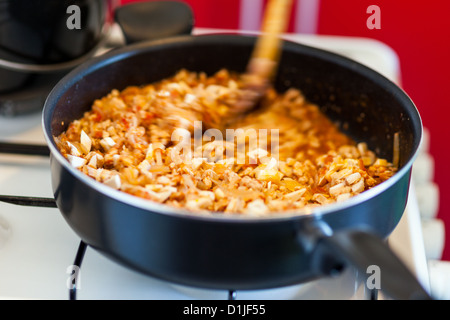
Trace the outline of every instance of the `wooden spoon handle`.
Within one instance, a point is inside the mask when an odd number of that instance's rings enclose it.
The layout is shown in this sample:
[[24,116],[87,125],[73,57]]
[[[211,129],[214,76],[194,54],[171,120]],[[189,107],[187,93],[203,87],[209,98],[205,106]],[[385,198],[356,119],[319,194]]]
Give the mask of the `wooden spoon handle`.
[[269,0],[266,7],[261,30],[261,34],[258,38],[247,66],[246,72],[242,75],[243,87],[240,96],[234,104],[227,111],[226,115],[222,116],[222,126],[225,127],[232,121],[255,107],[260,99],[266,92],[276,71],[281,50],[281,40],[280,35],[286,31],[289,19],[291,7],[293,0]]
[[281,41],[280,36],[287,28],[292,4],[293,0],[270,0],[267,5],[261,30],[262,34],[258,39],[256,45],[249,63],[247,73],[266,80],[271,78],[278,64],[278,60],[280,55],[280,45]]

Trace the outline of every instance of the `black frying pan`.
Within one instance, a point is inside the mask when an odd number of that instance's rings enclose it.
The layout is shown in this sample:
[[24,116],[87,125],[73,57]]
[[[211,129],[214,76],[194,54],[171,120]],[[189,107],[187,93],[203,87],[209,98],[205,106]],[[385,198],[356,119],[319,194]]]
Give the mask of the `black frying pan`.
[[129,46],[107,54],[82,65],[61,80],[48,97],[43,112],[43,124],[51,155],[52,184],[57,205],[69,225],[85,243],[112,259],[126,266],[152,276],[180,284],[198,287],[233,290],[272,288],[300,283],[335,273],[351,263],[368,276],[368,266],[377,265],[381,272],[381,288],[394,299],[429,299],[428,295],[409,271],[388,248],[384,241],[394,229],[402,216],[406,206],[412,165],[421,139],[421,121],[415,106],[403,91],[381,75],[355,62],[328,52],[288,42],[284,44],[276,85],[278,91],[293,87],[300,88],[309,100],[318,104],[331,119],[345,125],[345,131],[357,141],[364,141],[383,158],[393,159],[393,134],[400,132],[400,170],[389,180],[344,202],[318,208],[310,215],[281,214],[266,218],[254,218],[217,215],[201,216],[148,201],[114,190],[93,180],[72,167],[59,152],[52,137],[61,133],[71,121],[82,116],[95,99],[105,95],[115,88],[120,90],[128,86],[153,82],[172,75],[181,68],[212,73],[223,68],[242,72],[248,62],[255,38],[233,35],[210,35],[177,37]]

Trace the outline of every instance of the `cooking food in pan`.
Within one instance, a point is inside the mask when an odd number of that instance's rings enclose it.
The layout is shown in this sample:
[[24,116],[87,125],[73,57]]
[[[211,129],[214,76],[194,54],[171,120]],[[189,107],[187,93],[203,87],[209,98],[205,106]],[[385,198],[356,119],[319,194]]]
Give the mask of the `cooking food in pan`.
[[121,191],[174,207],[183,207],[196,212],[236,213],[257,216],[292,210],[307,210],[318,206],[346,200],[390,178],[397,170],[396,165],[376,155],[364,142],[356,143],[323,114],[317,105],[307,101],[299,89],[291,88],[281,94],[273,88],[267,91],[259,108],[233,120],[227,130],[217,130],[242,93],[242,81],[239,74],[223,69],[212,75],[182,70],[171,77],[154,83],[141,86],[131,86],[121,91],[115,90],[93,102],[92,107],[82,118],[72,121],[66,130],[55,138],[59,149],[72,165],[94,179]]
[[[44,133],[49,146],[52,186],[58,209],[71,228],[88,245],[113,260],[134,270],[175,283],[197,287],[233,290],[249,290],[278,287],[301,283],[334,274],[349,265],[354,266],[362,277],[369,277],[367,266],[377,265],[382,271],[380,289],[393,299],[428,299],[428,295],[414,275],[386,245],[385,240],[398,224],[406,207],[412,165],[418,150],[422,131],[420,116],[412,101],[395,84],[373,71],[355,62],[331,53],[289,42],[284,42],[281,60],[273,83],[279,94],[279,99],[286,99],[294,92],[288,88],[297,88],[344,132],[354,139],[357,152],[359,143],[364,143],[380,157],[392,160],[396,173],[385,181],[345,201],[314,207],[311,214],[290,214],[269,214],[256,218],[246,214],[198,214],[187,210],[145,199],[112,189],[81,172],[76,161],[69,162],[60,151],[61,134],[72,126],[80,126],[80,136],[70,137],[81,156],[75,156],[88,165],[92,161],[82,158],[98,147],[104,136],[90,138],[89,126],[81,126],[83,115],[94,106],[122,96],[124,92],[114,91],[108,98],[98,99],[114,90],[144,90],[126,88],[132,84],[151,84],[171,77],[184,68],[202,77],[201,71],[213,76],[221,68],[244,72],[255,43],[255,38],[235,35],[209,35],[166,39],[150,43],[143,43],[112,51],[75,69],[60,81],[47,98],[43,112]],[[279,131],[278,172],[283,159],[281,142],[298,143],[296,139],[289,139],[301,126],[289,109],[278,104],[279,112],[271,112],[285,121]],[[206,124],[214,124],[214,118],[203,118],[207,113],[200,109],[193,119],[204,124],[201,133],[205,145],[219,134]],[[256,121],[272,108],[265,103],[248,115],[234,121],[233,130],[249,121],[254,129]],[[164,160],[162,152],[170,148],[156,143],[152,145],[155,164]],[[183,122],[177,138],[196,131]],[[284,174],[277,180],[260,180],[267,184],[278,184],[286,178]],[[192,180],[201,191],[209,192],[199,181]],[[169,119],[176,122],[176,118],[161,117],[159,121],[167,124]],[[161,186],[172,170],[159,177]],[[266,150],[273,157],[272,138]],[[296,108],[294,114],[305,109],[306,105]],[[202,160],[201,169],[211,161]],[[242,197],[248,193],[236,189]],[[188,193],[184,182],[179,186]],[[296,125],[283,131],[293,121]],[[90,152],[81,149],[90,145]],[[159,111],[166,113],[167,105]],[[115,144],[119,143],[107,132]],[[271,89],[268,98],[275,93]],[[161,132],[161,126],[153,126]],[[315,126],[317,131],[324,126]],[[194,97],[188,95],[187,102]]]

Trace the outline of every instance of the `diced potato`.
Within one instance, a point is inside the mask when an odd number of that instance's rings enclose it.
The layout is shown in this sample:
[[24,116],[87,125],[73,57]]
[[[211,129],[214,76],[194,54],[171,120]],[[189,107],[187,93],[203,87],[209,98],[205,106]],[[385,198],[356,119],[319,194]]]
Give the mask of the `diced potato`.
[[86,164],[87,160],[83,158],[76,156],[71,155],[67,155],[67,160],[68,158],[69,162],[73,167],[78,168],[79,168]]
[[354,184],[351,188],[352,192],[356,194],[357,193],[361,193],[365,188],[365,184],[363,179],[360,180],[360,181]]
[[345,183],[340,183],[334,186],[330,187],[329,192],[332,196],[336,197],[341,194],[350,192],[351,188],[345,185]]
[[358,172],[356,172],[350,175],[345,178],[346,182],[350,185],[353,184],[361,179],[361,174]]
[[81,132],[80,138],[80,142],[82,147],[82,151],[86,154],[90,152],[92,144],[92,142],[90,138],[85,132],[83,129]]

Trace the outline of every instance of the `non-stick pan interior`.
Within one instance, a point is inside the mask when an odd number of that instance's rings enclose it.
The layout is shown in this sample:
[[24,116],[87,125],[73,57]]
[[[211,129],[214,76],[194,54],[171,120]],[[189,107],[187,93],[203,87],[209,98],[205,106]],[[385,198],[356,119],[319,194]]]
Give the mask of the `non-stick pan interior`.
[[[398,132],[400,136],[400,165],[405,164],[415,152],[420,141],[421,122],[416,109],[411,101],[399,88],[377,73],[350,60],[328,52],[292,43],[286,42],[284,48],[275,84],[278,90],[283,91],[290,87],[295,87],[303,91],[308,100],[315,103],[348,134],[357,141],[364,141],[381,156],[391,160],[393,153],[393,136]],[[171,75],[184,68],[194,71],[202,71],[211,74],[223,68],[238,71],[244,71],[252,50],[255,39],[250,37],[230,35],[193,36],[167,39],[150,43],[143,43],[109,53],[105,56],[83,65],[67,76],[55,89],[56,94],[52,95],[52,99],[59,99],[54,103],[46,103],[50,107],[45,110],[44,120],[52,124],[46,128],[49,136],[57,135],[66,128],[69,122],[82,116],[83,112],[90,108],[94,100],[107,94],[113,89],[123,89],[130,85],[140,85],[160,80]]]

